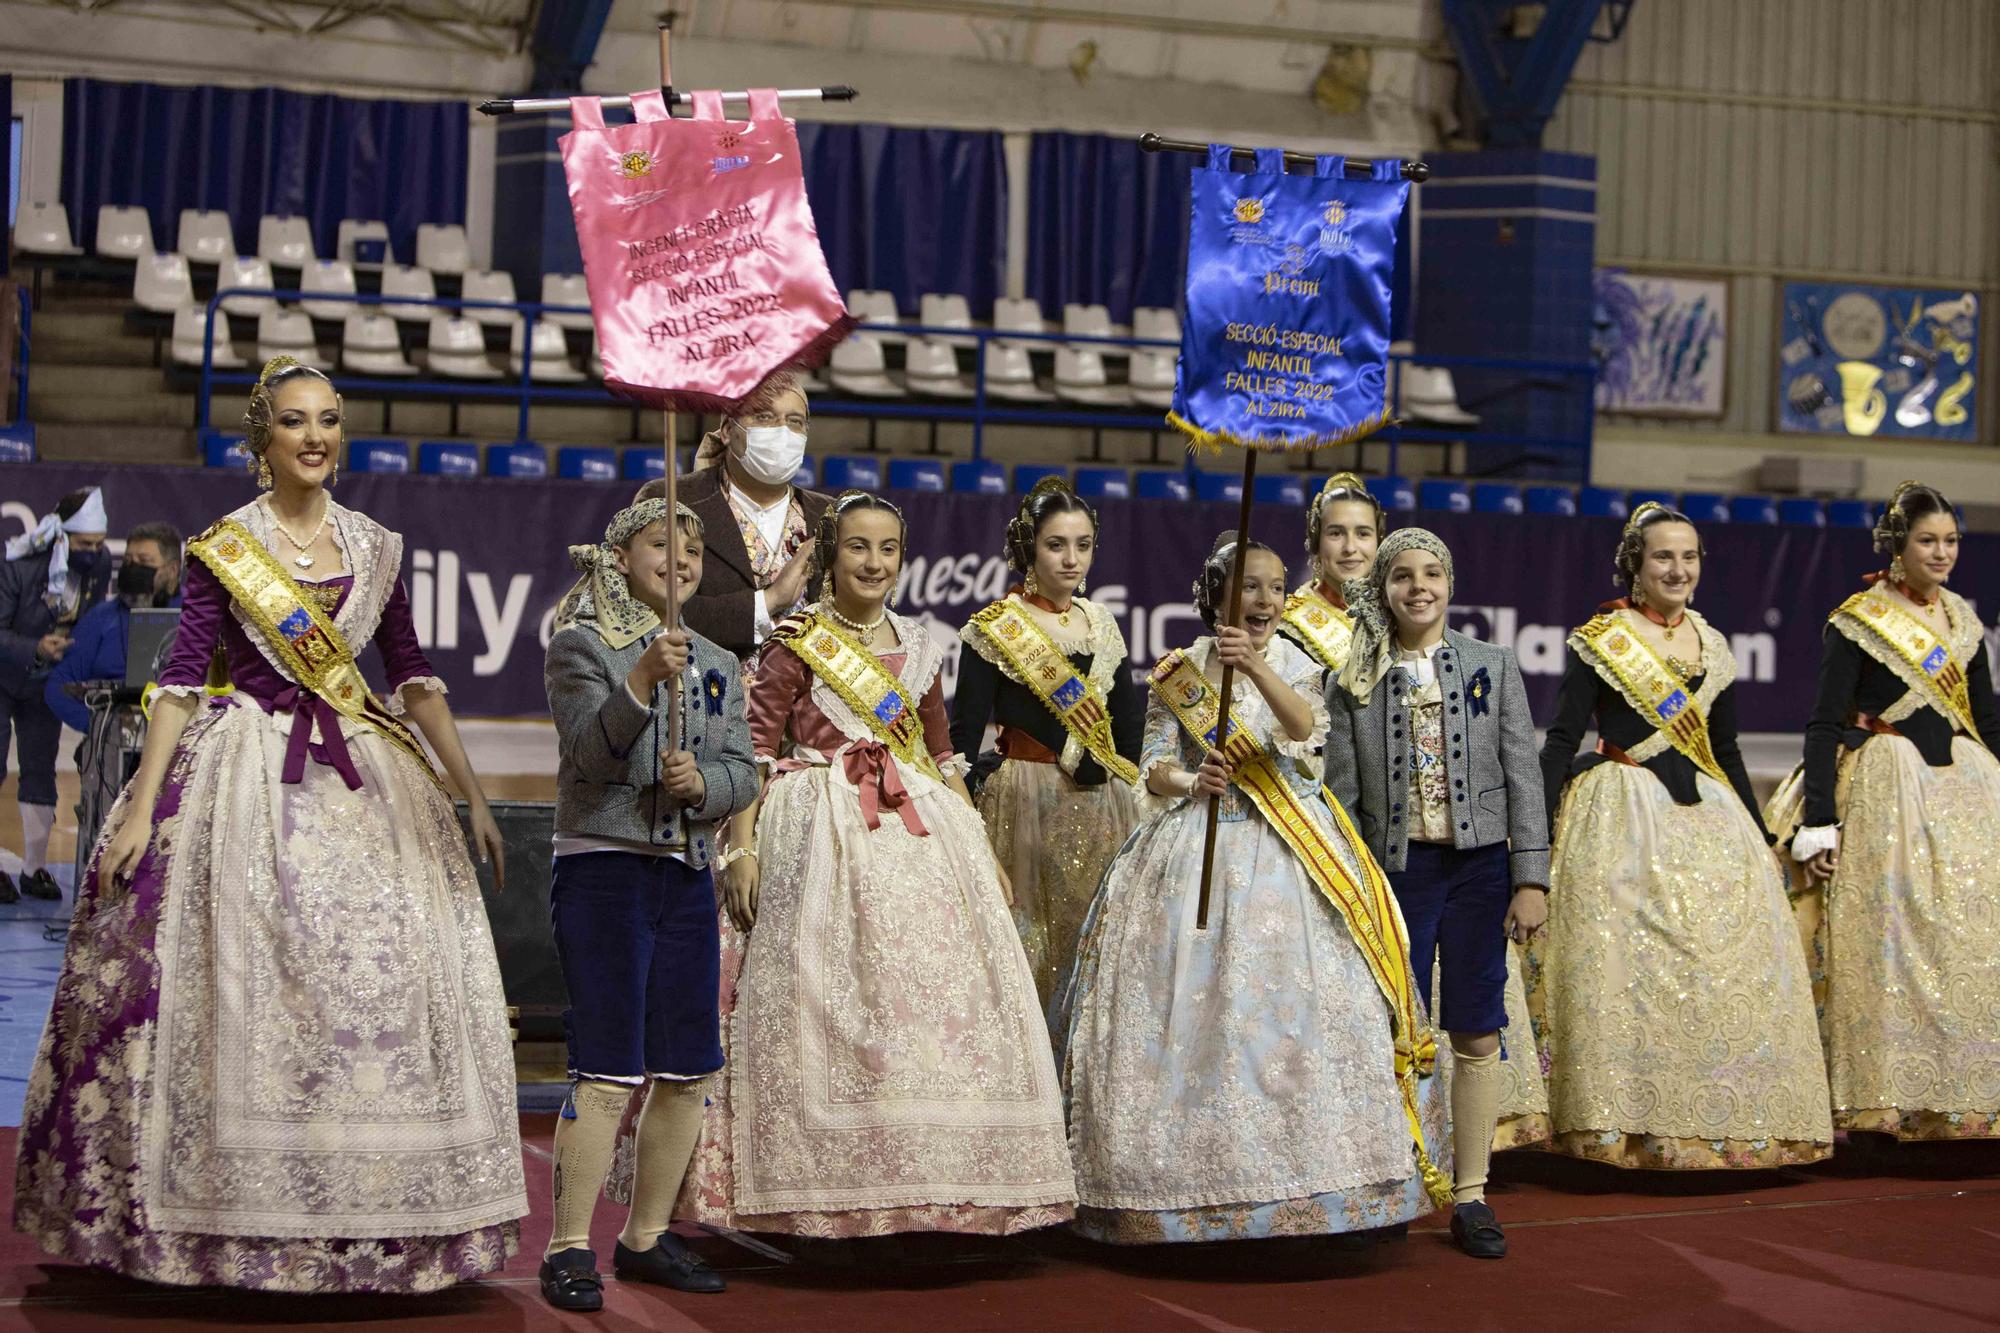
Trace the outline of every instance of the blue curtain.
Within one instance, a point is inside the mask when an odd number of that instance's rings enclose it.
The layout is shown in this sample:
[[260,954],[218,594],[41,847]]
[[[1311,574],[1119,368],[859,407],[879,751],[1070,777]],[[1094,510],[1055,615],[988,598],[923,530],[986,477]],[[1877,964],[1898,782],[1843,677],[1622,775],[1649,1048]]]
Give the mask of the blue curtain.
[[[1189,173],[1201,160],[1184,154],[1142,152],[1135,139],[1063,132],[1037,132],[1032,136],[1029,169],[1029,221],[1026,293],[1039,301],[1047,318],[1059,318],[1064,303],[1105,304],[1114,322],[1128,323],[1134,306],[1183,307],[1190,206]],[[1399,221],[1392,287],[1392,338],[1407,338],[1411,261],[1408,209]]]
[[342,218],[381,219],[387,223],[397,255],[409,259],[419,223],[458,223],[465,219],[469,111],[464,103],[366,100],[265,88],[180,87],[74,78],[64,84],[63,196],[75,226],[92,235],[100,205],[144,205],[150,212],[157,246],[172,248],[183,208],[222,209],[230,214],[239,253],[254,253],[259,216],[266,213],[309,218],[318,252],[331,255]]
[[857,287],[892,291],[902,312],[915,315],[924,292],[965,295],[975,317],[986,318],[1004,283],[1007,180],[1000,133],[900,128],[880,125],[803,122],[798,125],[807,193],[832,277],[843,292]]

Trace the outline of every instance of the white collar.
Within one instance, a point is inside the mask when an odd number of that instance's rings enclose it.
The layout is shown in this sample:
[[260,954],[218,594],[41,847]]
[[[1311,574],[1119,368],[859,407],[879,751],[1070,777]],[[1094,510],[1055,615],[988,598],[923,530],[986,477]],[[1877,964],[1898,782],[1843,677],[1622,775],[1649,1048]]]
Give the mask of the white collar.
[[793,497],[790,489],[776,501],[768,505],[760,504],[738,486],[731,477],[726,479],[731,495],[749,509],[760,515],[767,515],[777,510],[789,507]]
[[1406,649],[1398,641],[1397,648],[1398,660],[1405,661],[1431,660],[1444,645],[1444,641],[1441,636],[1437,641],[1420,649]]

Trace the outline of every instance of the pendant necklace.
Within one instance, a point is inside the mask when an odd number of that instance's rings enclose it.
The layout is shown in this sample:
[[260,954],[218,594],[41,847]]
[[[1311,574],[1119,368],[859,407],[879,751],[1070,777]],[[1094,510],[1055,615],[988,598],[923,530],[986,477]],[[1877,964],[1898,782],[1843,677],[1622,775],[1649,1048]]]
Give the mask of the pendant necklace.
[[298,551],[292,562],[301,570],[310,570],[317,561],[307,553],[317,541],[324,530],[330,513],[330,503],[323,503],[320,518],[310,537],[302,541],[279,519],[269,503],[264,501],[265,512],[276,528]]

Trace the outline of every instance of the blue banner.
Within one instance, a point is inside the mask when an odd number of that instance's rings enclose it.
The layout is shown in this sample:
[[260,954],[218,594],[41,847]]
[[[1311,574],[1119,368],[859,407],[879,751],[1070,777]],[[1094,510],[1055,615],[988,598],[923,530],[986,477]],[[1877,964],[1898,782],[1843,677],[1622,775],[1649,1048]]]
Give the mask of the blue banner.
[[1978,365],[1979,298],[1971,292],[1803,282],[1784,284],[1778,377],[1780,427],[1783,431],[1977,442],[1974,395]]
[[1348,181],[1342,156],[1321,156],[1313,176],[1286,175],[1280,150],[1258,149],[1253,173],[1231,171],[1229,146],[1211,145],[1208,167],[1193,171],[1184,332],[1170,422],[1200,445],[1303,451],[1348,442],[1378,430],[1387,421],[1386,370],[1396,229],[1409,192],[1395,160],[1376,161],[1369,179]]

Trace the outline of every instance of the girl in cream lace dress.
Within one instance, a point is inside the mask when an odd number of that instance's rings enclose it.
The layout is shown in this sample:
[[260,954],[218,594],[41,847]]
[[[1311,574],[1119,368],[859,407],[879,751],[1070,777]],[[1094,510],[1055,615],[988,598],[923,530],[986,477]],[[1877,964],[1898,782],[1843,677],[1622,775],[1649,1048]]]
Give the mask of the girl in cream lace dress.
[[[1161,694],[1163,675],[1157,671],[1140,766],[1149,791],[1167,803],[1114,860],[1092,909],[1071,988],[1057,1007],[1068,1014],[1065,1067],[1082,1234],[1118,1244],[1344,1233],[1403,1222],[1430,1210],[1398,1074],[1396,1021],[1350,927],[1287,842],[1227,777],[1219,757],[1194,743]],[[1283,565],[1268,548],[1250,545],[1242,627],[1220,633],[1239,663],[1230,718],[1263,746],[1302,817],[1351,882],[1365,883],[1370,865],[1364,843],[1326,807],[1318,763],[1327,723],[1318,663],[1274,631],[1285,593]],[[1208,928],[1198,932],[1195,915],[1210,792],[1223,794]],[[1212,625],[1234,551],[1233,534],[1225,534],[1196,588],[1198,607]],[[1418,1099],[1426,1140],[1448,1141],[1440,1079],[1425,1078]],[[1221,672],[1218,639],[1202,638],[1181,657],[1214,686]],[[1407,944],[1385,889],[1386,914],[1375,919],[1407,969]]]

